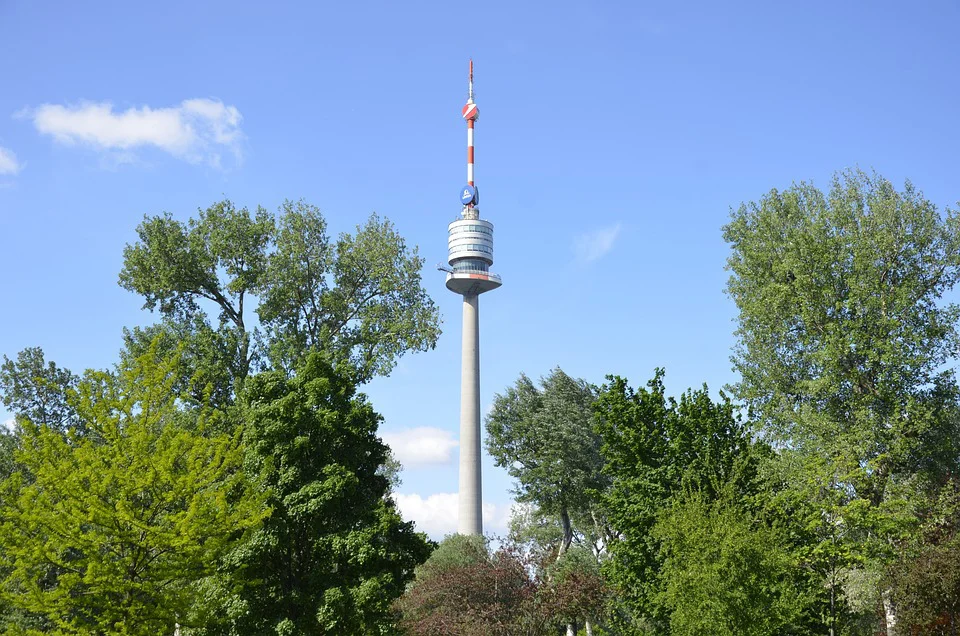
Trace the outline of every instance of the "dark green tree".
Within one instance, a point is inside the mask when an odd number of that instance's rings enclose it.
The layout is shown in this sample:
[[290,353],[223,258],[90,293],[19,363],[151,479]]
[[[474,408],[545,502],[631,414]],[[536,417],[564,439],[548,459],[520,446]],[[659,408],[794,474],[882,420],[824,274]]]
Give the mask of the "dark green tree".
[[239,592],[231,604],[240,609],[223,631],[242,635],[389,634],[395,630],[392,604],[412,577],[414,568],[430,555],[430,543],[401,518],[388,494],[389,481],[382,471],[389,450],[376,434],[381,419],[357,391],[347,369],[335,370],[321,354],[311,354],[292,377],[280,372],[266,372],[249,378],[244,391],[246,464],[249,474],[259,475],[273,513],[225,563]]
[[614,377],[601,389],[596,403],[597,427],[603,442],[604,472],[612,482],[604,499],[607,517],[620,536],[609,545],[610,558],[604,565],[604,571],[619,595],[620,601],[612,617],[628,634],[662,633],[668,631],[669,611],[658,599],[660,589],[661,543],[653,531],[659,515],[684,488],[697,490],[709,501],[716,500],[723,488],[732,488],[745,496],[758,490],[756,455],[749,430],[737,414],[732,403],[723,395],[718,403],[711,399],[706,388],[685,392],[678,401],[666,396],[662,380],[663,372],[659,371],[646,387],[635,390],[622,378]]
[[79,425],[78,417],[69,397],[71,392],[75,390],[79,378],[69,370],[58,367],[53,361],[46,362],[42,348],[36,347],[22,350],[14,361],[4,356],[0,371],[0,402],[19,419],[43,423],[55,430],[64,432]]
[[533,505],[541,517],[558,519],[561,529],[558,556],[570,547],[575,535],[574,518],[588,519],[606,485],[606,478],[601,474],[600,439],[594,431],[593,413],[594,389],[585,381],[572,378],[557,367],[537,386],[523,373],[514,386],[495,396],[492,409],[486,420],[487,448],[499,467],[504,467],[515,481],[514,491],[518,502]]

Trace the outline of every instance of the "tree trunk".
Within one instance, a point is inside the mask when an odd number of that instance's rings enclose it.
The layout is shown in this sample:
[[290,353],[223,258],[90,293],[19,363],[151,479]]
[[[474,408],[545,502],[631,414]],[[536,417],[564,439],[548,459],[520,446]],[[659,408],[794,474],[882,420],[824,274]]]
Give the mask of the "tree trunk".
[[586,636],[593,636],[593,625],[590,619],[586,617],[585,622],[585,628]]
[[[563,535],[557,556],[557,562],[561,559],[572,543],[573,535],[572,523],[567,509],[565,506],[560,509],[560,517],[563,531]],[[576,625],[569,622],[566,626],[566,636],[575,636],[576,632]]]
[[836,614],[836,606],[835,602],[836,598],[836,569],[835,567],[831,570],[830,593],[830,612],[829,616],[830,620],[829,627],[829,636],[835,636]]
[[569,548],[573,539],[573,532],[572,525],[568,511],[566,507],[562,507],[560,511],[560,517],[563,531],[563,535],[558,552],[557,559],[558,561]]
[[897,620],[895,611],[895,607],[891,597],[891,591],[888,589],[883,591],[881,595],[884,613],[886,636],[896,636],[897,632],[896,625]]

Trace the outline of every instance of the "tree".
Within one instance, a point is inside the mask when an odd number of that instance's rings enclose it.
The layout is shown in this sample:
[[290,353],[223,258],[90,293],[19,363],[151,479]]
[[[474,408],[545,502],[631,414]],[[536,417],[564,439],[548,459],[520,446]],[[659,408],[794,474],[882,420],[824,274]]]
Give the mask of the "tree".
[[662,561],[660,541],[653,531],[660,512],[685,488],[699,490],[709,501],[716,500],[723,488],[732,488],[745,495],[758,490],[756,455],[748,427],[741,421],[729,399],[722,395],[719,403],[712,400],[706,387],[682,394],[679,401],[666,397],[661,369],[645,387],[634,391],[623,378],[613,377],[601,388],[595,405],[597,428],[603,442],[601,450],[605,461],[604,472],[612,482],[604,497],[604,506],[611,525],[621,533],[609,546],[610,557],[604,565],[604,573],[621,598],[612,619],[630,633],[665,633],[668,629],[669,611],[658,599],[660,570]]
[[282,207],[275,240],[276,250],[271,254],[259,315],[269,334],[271,358],[276,368],[294,368],[310,350],[327,350],[339,359],[350,360],[357,381],[363,383],[377,375],[387,375],[405,351],[424,351],[433,347],[440,333],[438,309],[422,287],[420,273],[424,262],[415,249],[409,250],[391,222],[374,214],[352,235],[344,233],[332,245],[326,235],[326,223],[316,208],[304,203],[287,201]]
[[217,408],[226,409],[234,403],[234,381],[241,372],[243,361],[238,333],[228,325],[222,324],[215,329],[199,314],[182,321],[169,317],[154,325],[123,330],[124,345],[120,357],[121,366],[135,359],[154,346],[161,356],[177,356],[180,361],[181,376],[172,387],[188,407],[211,405]]
[[960,630],[960,485],[954,477],[932,492],[928,502],[919,512],[923,519],[919,530],[911,541],[907,542],[897,560],[887,573],[888,582],[898,609],[898,622],[911,634],[955,636]]
[[15,361],[5,357],[0,369],[0,399],[5,407],[15,414],[18,420],[26,420],[45,423],[48,427],[61,432],[77,427],[80,422],[68,395],[75,389],[79,378],[67,369],[60,368],[52,361],[46,362],[41,347],[22,349]]
[[601,573],[601,568],[596,556],[590,549],[576,545],[547,567],[539,597],[545,615],[560,620],[570,627],[582,621],[587,636],[593,636],[595,623],[602,615],[609,596],[609,591]]
[[[23,418],[15,471],[0,484],[0,567],[4,573],[3,596],[15,607],[44,617],[62,633],[143,634],[173,633],[175,623],[196,614],[196,583],[213,573],[214,564],[242,532],[260,522],[267,512],[240,470],[243,456],[237,436],[206,436],[177,427],[176,395],[171,389],[176,360],[158,362],[155,355],[143,357],[117,375],[93,373],[77,385],[75,416],[93,435],[80,437],[71,430],[65,436],[56,426]],[[202,430],[215,413],[200,412],[195,427]]]
[[136,230],[141,241],[134,245],[127,245],[124,251],[124,265],[119,278],[120,286],[144,296],[144,308],[152,310],[159,307],[161,314],[181,322],[188,322],[198,315],[204,316],[199,300],[211,302],[219,311],[220,325],[231,325],[236,335],[237,367],[233,371],[241,381],[248,373],[252,362],[251,335],[247,328],[246,304],[248,297],[264,284],[267,269],[268,247],[275,230],[275,223],[265,209],[259,207],[253,216],[246,208],[238,210],[230,201],[226,200],[200,211],[199,219],[190,219],[187,224],[175,220],[168,214],[145,219]]
[[265,372],[249,378],[242,395],[246,421],[244,432],[247,472],[258,477],[273,513],[225,563],[227,569],[236,573],[231,584],[239,591],[230,604],[239,609],[222,631],[253,636],[261,634],[391,634],[395,617],[391,606],[413,575],[414,568],[428,557],[431,546],[401,518],[388,494],[389,481],[382,471],[389,449],[376,435],[381,418],[356,390],[347,368],[336,369],[319,353],[309,355],[293,377],[281,372]]
[[702,634],[721,636],[764,636],[780,633],[794,626],[810,602],[805,596],[808,591],[798,572],[786,538],[741,506],[739,493],[723,492],[718,500],[710,501],[697,490],[685,490],[659,516],[651,534],[660,544],[659,601],[669,612],[670,635],[679,636],[698,636]]
[[[139,241],[126,247],[119,285],[144,297],[147,310],[159,309],[165,320],[161,329],[182,339],[186,328],[198,343],[188,346],[196,370],[213,382],[217,394],[224,393],[224,371],[228,371],[231,386],[268,363],[291,374],[311,350],[322,350],[352,364],[354,380],[362,383],[377,375],[389,373],[400,356],[407,351],[432,349],[439,335],[439,312],[421,285],[420,273],[423,263],[415,248],[410,251],[390,222],[373,215],[354,235],[343,234],[332,243],[327,235],[326,222],[316,207],[301,202],[284,202],[277,217],[260,207],[253,213],[226,200],[200,211],[199,217],[182,224],[168,214],[145,219],[137,229]],[[150,330],[127,332],[127,348],[134,357],[157,332]],[[203,306],[211,306],[220,313],[218,326],[210,323]],[[251,327],[250,306],[254,306],[263,329]]]
[[[732,360],[742,379],[732,388],[759,417],[763,432],[778,444],[819,465],[819,481],[831,484],[827,498],[837,497],[836,515],[858,538],[860,554],[889,563],[914,522],[903,512],[907,506],[898,486],[921,474],[929,475],[957,469],[957,418],[953,416],[958,393],[953,371],[944,365],[958,353],[957,308],[940,300],[960,278],[960,218],[949,209],[944,216],[909,183],[900,192],[879,175],[850,171],[835,176],[829,195],[804,182],[783,192],[772,191],[758,202],[740,206],[723,231],[730,246],[728,292],[739,308],[737,347]],[[892,632],[895,614],[887,592],[883,594],[888,633]]]
[[[598,498],[606,484],[601,472],[600,444],[598,436],[594,433],[592,407],[595,396],[594,388],[582,380],[575,380],[556,367],[542,382],[539,390],[524,373],[503,395],[495,396],[493,407],[486,420],[488,450],[495,459],[498,466],[505,467],[516,483],[514,490],[518,502],[534,506],[539,521],[550,520],[560,524],[560,535],[553,556],[558,561],[569,549],[577,533],[574,525],[587,526],[581,536],[592,534],[593,525],[586,522],[597,518]],[[567,629],[571,636],[574,632],[572,620]]]
[[487,448],[500,467],[504,467],[516,481],[515,491],[518,502],[533,504],[541,516],[554,517],[560,521],[562,533],[557,555],[561,556],[570,546],[574,537],[573,516],[578,515],[588,519],[600,491],[605,488],[605,479],[601,473],[600,440],[594,431],[592,406],[596,395],[593,388],[582,380],[575,380],[556,367],[541,383],[540,389],[524,374],[502,394],[496,394],[491,412],[486,418]]

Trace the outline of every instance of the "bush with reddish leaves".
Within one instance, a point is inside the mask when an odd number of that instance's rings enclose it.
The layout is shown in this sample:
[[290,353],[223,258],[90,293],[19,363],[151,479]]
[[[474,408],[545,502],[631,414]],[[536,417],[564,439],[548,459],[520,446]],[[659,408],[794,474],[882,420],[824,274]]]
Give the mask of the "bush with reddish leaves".
[[571,569],[550,577],[544,576],[544,570],[514,546],[505,546],[491,553],[486,539],[454,535],[444,540],[428,561],[417,570],[415,579],[395,607],[402,613],[401,627],[411,636],[540,636],[554,633],[557,626],[569,620],[593,615],[603,603],[605,589],[597,572]]

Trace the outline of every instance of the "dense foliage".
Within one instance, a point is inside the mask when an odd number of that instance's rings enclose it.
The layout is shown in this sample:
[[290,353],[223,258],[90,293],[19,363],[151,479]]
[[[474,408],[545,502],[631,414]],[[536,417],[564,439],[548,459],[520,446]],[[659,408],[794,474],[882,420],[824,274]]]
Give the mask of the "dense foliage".
[[374,215],[354,233],[328,240],[324,219],[312,205],[286,202],[276,217],[259,208],[252,213],[223,200],[184,223],[168,215],[147,218],[137,229],[139,240],[125,249],[121,285],[143,296],[146,308],[160,310],[161,323],[124,331],[124,347],[115,370],[75,374],[48,361],[40,348],[28,348],[0,365],[0,400],[16,417],[13,429],[0,434],[0,632],[15,634],[154,634],[210,635],[395,633],[397,615],[391,604],[430,552],[430,543],[401,518],[388,492],[399,467],[376,433],[381,419],[356,389],[357,384],[388,372],[404,352],[432,348],[439,333],[439,314],[420,284],[421,260],[388,222]]
[[176,359],[161,362],[146,356],[116,376],[94,373],[78,385],[72,409],[88,434],[80,438],[73,429],[64,434],[58,426],[22,418],[15,468],[0,486],[0,559],[5,597],[11,605],[43,619],[43,623],[67,633],[114,633],[150,635],[173,632],[174,625],[209,610],[195,606],[196,585],[214,572],[214,564],[249,530],[269,514],[263,500],[242,471],[242,449],[236,436],[204,435],[209,419],[217,414],[204,412],[187,428],[180,426],[171,379],[176,376]]
[[568,549],[574,538],[575,526],[589,517],[598,492],[604,488],[605,480],[601,472],[600,441],[594,430],[592,406],[595,398],[594,388],[582,380],[575,380],[557,368],[542,380],[539,388],[525,375],[521,375],[516,384],[495,397],[492,408],[486,420],[487,449],[500,465],[516,480],[516,501],[535,505],[540,514],[555,517],[559,520],[563,534],[559,549],[561,554]]
[[243,635],[274,634],[390,634],[394,616],[390,605],[412,576],[414,567],[426,559],[431,549],[423,536],[415,533],[411,523],[402,521],[388,492],[388,479],[379,472],[389,451],[376,435],[380,418],[362,396],[355,395],[355,386],[317,353],[309,356],[292,379],[277,371],[251,377],[243,396],[247,421],[244,433],[247,472],[258,476],[273,512],[228,559],[232,569],[252,574],[239,578],[237,603],[243,610],[232,618],[230,632]]
[[837,176],[826,195],[807,183],[782,192],[774,190],[758,202],[740,206],[723,232],[731,247],[729,293],[739,308],[738,344],[732,361],[742,377],[733,390],[758,417],[761,432],[780,446],[789,466],[782,474],[801,499],[817,502],[814,533],[819,548],[832,553],[826,581],[834,596],[882,616],[879,628],[891,634],[896,630],[897,608],[890,589],[882,585],[858,586],[864,580],[879,580],[918,525],[917,506],[928,489],[958,473],[957,384],[951,362],[958,352],[958,306],[941,301],[960,276],[960,219],[952,211],[942,214],[909,183],[901,192],[882,177],[851,170]]
[[[139,240],[125,249],[120,285],[144,297],[146,309],[158,309],[165,320],[156,326],[126,331],[127,350],[134,355],[158,336],[166,334],[168,340],[187,343],[193,368],[187,378],[213,382],[215,395],[225,402],[232,398],[233,384],[246,378],[251,369],[270,368],[293,371],[312,350],[321,350],[350,365],[352,378],[359,383],[390,372],[399,357],[408,351],[422,351],[433,347],[439,335],[439,312],[421,285],[422,258],[407,246],[390,221],[374,215],[352,235],[345,233],[330,241],[325,220],[317,208],[304,202],[285,202],[276,216],[259,207],[254,213],[227,200],[212,205],[184,224],[168,214],[145,218],[137,229]],[[217,322],[211,322],[206,309],[218,312]],[[258,322],[250,319],[254,308]]]
[[448,636],[497,634],[507,636],[545,636],[556,633],[558,626],[580,616],[596,614],[603,605],[607,590],[596,568],[582,568],[575,557],[555,565],[549,575],[541,563],[510,543],[492,551],[487,540],[481,537],[454,535],[444,540],[425,563],[417,569],[416,578],[396,606],[403,614],[402,626],[409,634],[419,636]]
[[435,547],[399,516],[389,492],[398,467],[377,435],[380,418],[356,387],[389,371],[403,353],[432,347],[439,335],[437,310],[420,285],[421,260],[387,221],[374,216],[354,233],[330,239],[322,215],[306,203],[285,203],[277,216],[219,202],[185,223],[166,215],[145,219],[124,255],[121,283],[161,312],[160,324],[128,330],[116,369],[73,374],[31,347],[0,364],[0,400],[16,418],[12,431],[0,432],[0,631],[11,634],[172,634],[207,636],[343,634],[460,634],[628,636],[745,635],[906,636],[960,631],[960,396],[953,366],[960,351],[959,308],[946,300],[960,278],[960,216],[939,210],[908,183],[901,191],[880,176],[850,170],[836,176],[828,193],[802,183],[738,207],[722,232],[730,247],[728,292],[737,307],[736,384],[715,395],[705,387],[668,396],[662,369],[639,388],[614,375],[599,387],[555,368],[537,383],[524,374],[496,397],[486,422],[488,451],[513,479],[518,505],[508,539],[451,536]]
[[661,528],[660,537],[653,530],[661,517],[684,491],[693,491],[709,502],[716,500],[721,492],[732,491],[740,497],[750,496],[757,488],[757,459],[747,427],[736,415],[732,404],[726,397],[714,403],[706,389],[684,392],[679,401],[666,397],[662,372],[658,372],[645,388],[632,389],[623,378],[614,377],[601,391],[595,406],[598,417],[598,429],[603,439],[604,470],[612,481],[603,498],[612,525],[620,530],[621,536],[609,546],[611,558],[604,566],[610,580],[621,593],[621,604],[614,619],[622,625],[631,624],[660,633],[669,621],[669,606],[659,602],[660,574],[664,558],[673,548],[663,545],[663,537],[675,536]]

